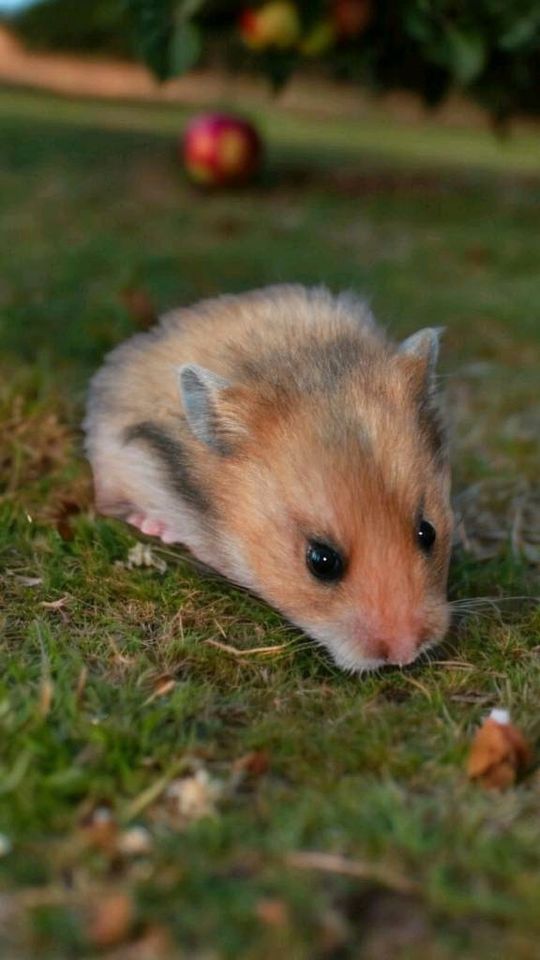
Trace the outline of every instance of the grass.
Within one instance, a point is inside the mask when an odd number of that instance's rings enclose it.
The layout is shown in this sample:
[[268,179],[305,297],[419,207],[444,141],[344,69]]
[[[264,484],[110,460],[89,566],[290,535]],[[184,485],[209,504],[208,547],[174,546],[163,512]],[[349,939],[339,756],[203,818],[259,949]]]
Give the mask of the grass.
[[[262,604],[195,569],[178,551],[155,548],[166,569],[125,566],[137,539],[127,527],[95,517],[78,428],[87,378],[107,350],[137,326],[124,291],[145,290],[159,310],[207,295],[290,279],[367,290],[376,311],[398,336],[432,322],[447,326],[443,366],[455,428],[455,473],[471,548],[456,551],[450,585],[452,598],[537,594],[538,508],[538,432],[540,184],[520,177],[539,141],[498,146],[481,132],[458,136],[427,126],[413,139],[372,118],[369,130],[282,115],[274,108],[263,118],[272,136],[271,164],[262,185],[227,195],[191,191],[178,172],[171,135],[180,121],[177,109],[75,103],[4,91],[0,97],[2,256],[0,287],[1,638],[0,715],[0,830],[12,848],[0,860],[2,957],[84,957],[295,958],[536,958],[540,885],[539,777],[534,768],[514,789],[498,796],[466,782],[464,762],[474,727],[492,706],[507,706],[534,745],[540,739],[540,611],[532,602],[500,603],[459,624],[432,661],[359,679],[345,676]],[[191,820],[167,794],[167,785],[199,770],[222,787],[213,816]],[[356,863],[359,877],[298,865],[298,850],[332,854]],[[146,826],[148,850],[137,856],[121,853],[123,832],[135,824]],[[279,647],[274,653],[237,655],[206,641],[234,648]],[[502,154],[516,158],[503,176]]]

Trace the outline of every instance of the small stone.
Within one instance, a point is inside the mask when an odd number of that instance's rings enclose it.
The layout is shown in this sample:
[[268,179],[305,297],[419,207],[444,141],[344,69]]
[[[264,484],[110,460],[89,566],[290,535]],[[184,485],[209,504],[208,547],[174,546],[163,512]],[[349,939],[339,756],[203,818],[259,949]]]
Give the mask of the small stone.
[[118,851],[126,856],[141,856],[147,854],[151,851],[153,844],[152,836],[148,830],[142,826],[134,826],[121,833],[118,839]]

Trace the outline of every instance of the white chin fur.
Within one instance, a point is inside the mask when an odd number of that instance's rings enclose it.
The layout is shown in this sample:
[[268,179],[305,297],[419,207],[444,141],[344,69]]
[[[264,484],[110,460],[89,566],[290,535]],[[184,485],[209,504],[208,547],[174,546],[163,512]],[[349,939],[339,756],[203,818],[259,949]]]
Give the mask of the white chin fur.
[[349,641],[339,639],[334,631],[330,630],[326,632],[318,626],[311,626],[308,622],[301,623],[297,619],[296,623],[309,637],[315,641],[329,653],[337,666],[349,673],[365,673],[372,672],[388,665],[382,658],[363,657],[357,648],[351,648]]
[[359,660],[357,655],[349,657],[338,657],[332,652],[334,660],[339,667],[347,672],[361,674],[372,672],[389,665],[383,659],[369,658]]
[[[381,658],[363,657],[357,647],[352,647],[347,639],[339,639],[333,631],[326,634],[320,627],[311,628],[308,623],[298,624],[304,632],[329,652],[337,666],[347,672],[361,674],[372,672],[387,667],[399,667],[411,664],[400,664],[396,662],[389,662]],[[415,661],[438,643],[441,638],[435,638],[424,643],[418,650],[416,655],[411,663]]]

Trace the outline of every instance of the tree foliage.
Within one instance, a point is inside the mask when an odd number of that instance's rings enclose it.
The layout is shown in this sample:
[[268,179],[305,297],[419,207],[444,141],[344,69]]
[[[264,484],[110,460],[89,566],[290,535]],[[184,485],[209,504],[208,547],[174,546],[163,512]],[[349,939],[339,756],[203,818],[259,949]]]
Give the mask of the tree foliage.
[[[419,93],[427,103],[436,104],[453,89],[461,89],[489,108],[499,120],[518,111],[540,113],[540,5],[537,0],[473,0],[345,0],[340,7],[358,8],[360,28],[335,34],[315,55],[333,73],[382,90],[405,88]],[[340,0],[294,0],[301,27],[300,42],[281,47],[277,43],[250,50],[242,43],[240,23],[246,5],[215,0],[129,0],[145,60],[164,78],[188,68],[212,38],[219,35],[236,62],[264,71],[275,85],[285,82],[303,60],[315,58],[305,41],[319,24],[337,17]],[[255,14],[269,4],[254,4]],[[154,17],[152,31],[147,26]]]
[[77,30],[85,35],[87,45],[101,39],[104,46],[111,46],[111,37],[122,48],[131,32],[135,52],[161,81],[185,72],[200,62],[218,57],[232,67],[263,72],[274,86],[283,85],[297,68],[307,61],[334,75],[368,85],[377,90],[408,89],[420,94],[427,104],[437,104],[452,90],[461,90],[487,107],[495,118],[502,119],[516,112],[540,114],[540,0],[398,0],[245,0],[244,4],[227,0],[96,0],[82,5],[78,0],[47,0],[26,15],[27,30],[37,18],[42,34],[45,20],[54,9],[68,11],[63,28],[58,17],[54,26],[57,36],[64,29],[72,39]]

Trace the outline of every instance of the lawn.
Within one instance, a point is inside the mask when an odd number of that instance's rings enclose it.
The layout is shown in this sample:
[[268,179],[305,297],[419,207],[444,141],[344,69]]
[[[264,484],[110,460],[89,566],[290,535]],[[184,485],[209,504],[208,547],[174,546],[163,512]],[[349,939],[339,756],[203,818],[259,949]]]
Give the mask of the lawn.
[[[454,134],[431,125],[414,133],[372,118],[368,130],[268,110],[261,119],[273,139],[269,166],[260,185],[231,194],[202,194],[186,186],[175,160],[172,133],[183,117],[178,108],[85,104],[5,90],[0,96],[0,350],[0,645],[0,955],[7,958],[152,958],[342,960],[349,958],[537,958],[540,932],[540,777],[534,766],[516,787],[498,795],[468,782],[463,767],[474,729],[493,706],[507,706],[539,754],[540,608],[529,598],[539,594],[540,286],[539,282],[540,180],[531,176],[538,137],[500,144],[481,131]],[[446,326],[442,370],[452,419],[456,503],[464,519],[449,582],[452,599],[494,598],[457,617],[446,644],[424,662],[362,678],[346,676],[263,604],[195,568],[180,552],[152,544],[154,566],[128,563],[138,539],[126,526],[94,516],[79,427],[88,377],[106,351],[145,322],[143,296],[160,310],[211,294],[291,279],[365,291],[383,322],[399,337],[430,323]],[[339,859],[307,861],[305,851]]]

